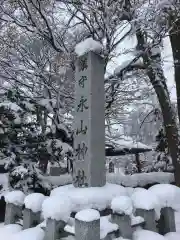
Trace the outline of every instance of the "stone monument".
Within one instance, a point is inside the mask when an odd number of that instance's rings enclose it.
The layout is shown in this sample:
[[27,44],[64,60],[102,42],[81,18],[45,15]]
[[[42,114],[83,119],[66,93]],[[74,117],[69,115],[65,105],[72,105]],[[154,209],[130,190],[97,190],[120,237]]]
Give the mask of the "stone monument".
[[105,102],[104,85],[104,63],[102,58],[97,54],[91,51],[83,55],[78,58],[76,66],[76,73],[75,77],[76,81],[75,86],[75,103],[74,126],[74,143],[75,155],[73,171],[73,180],[74,186],[79,187],[100,187],[104,185],[106,181],[105,162],[105,119],[104,106]]

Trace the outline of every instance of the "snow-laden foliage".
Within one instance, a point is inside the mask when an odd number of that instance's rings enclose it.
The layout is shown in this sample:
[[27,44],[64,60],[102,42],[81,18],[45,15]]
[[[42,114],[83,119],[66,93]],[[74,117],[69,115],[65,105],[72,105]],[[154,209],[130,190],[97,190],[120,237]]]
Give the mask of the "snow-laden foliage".
[[5,164],[5,168],[9,173],[9,178],[10,186],[14,189],[20,189],[26,192],[29,191],[34,191],[39,188],[42,189],[47,188],[43,184],[39,177],[42,174],[46,173],[48,161],[57,163],[64,162],[65,158],[70,157],[72,153],[72,148],[69,144],[64,142],[68,140],[68,131],[67,127],[62,128],[63,124],[56,126],[48,118],[49,111],[46,109],[46,105],[42,106],[38,104],[35,99],[32,100],[20,94],[18,90],[10,90],[5,92],[1,99],[0,106],[0,121],[1,125],[0,142],[1,159]]

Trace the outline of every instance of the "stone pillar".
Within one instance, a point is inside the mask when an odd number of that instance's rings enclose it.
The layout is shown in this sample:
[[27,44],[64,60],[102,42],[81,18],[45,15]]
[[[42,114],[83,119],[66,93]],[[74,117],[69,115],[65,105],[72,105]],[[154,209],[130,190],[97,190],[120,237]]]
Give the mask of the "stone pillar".
[[119,228],[120,234],[120,236],[126,239],[132,239],[132,234],[133,232],[131,226],[131,220],[130,216],[123,214],[113,213],[112,216],[112,222],[117,224]]
[[23,229],[26,229],[37,226],[40,222],[40,220],[41,212],[34,213],[32,210],[25,208],[23,212]]
[[145,222],[144,227],[145,230],[149,230],[152,231],[157,232],[155,217],[155,211],[154,209],[148,210],[140,209],[136,209],[136,216],[140,216],[144,218]]
[[79,219],[75,219],[75,239],[78,240],[100,240],[100,219],[96,220],[88,221],[88,222],[77,220]]
[[101,57],[93,52],[88,53],[79,57],[76,66],[76,70],[75,99],[74,129],[74,141],[75,157],[73,173],[73,182],[74,186],[79,187],[99,187],[105,185],[106,180],[105,159],[105,118],[104,107],[105,103],[104,84],[104,63]]
[[169,232],[176,232],[175,216],[174,211],[171,207],[166,207],[161,209],[161,214],[159,222],[159,233],[162,235],[164,235]]
[[45,232],[45,236],[44,240],[56,240],[61,238],[61,234],[64,232],[65,222],[61,221],[57,221],[53,219],[48,218],[47,220]]
[[22,206],[18,206],[11,203],[7,203],[6,205],[5,220],[5,225],[9,224],[13,224],[17,222],[16,221],[22,216]]

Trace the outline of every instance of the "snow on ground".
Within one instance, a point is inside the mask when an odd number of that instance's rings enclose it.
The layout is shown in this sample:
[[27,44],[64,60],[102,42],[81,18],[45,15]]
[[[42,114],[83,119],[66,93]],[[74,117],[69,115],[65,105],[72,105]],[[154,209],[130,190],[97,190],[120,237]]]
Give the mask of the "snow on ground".
[[[108,183],[110,183],[122,185],[126,187],[135,187],[140,186],[142,187],[148,185],[146,184],[163,183],[170,183],[174,182],[174,175],[171,173],[157,172],[153,172],[151,173],[139,173],[131,175],[125,175],[118,173],[107,173],[106,175],[106,179]],[[70,184],[72,183],[72,176],[69,174],[63,174],[65,175],[55,176],[40,176],[42,180],[46,183],[51,184],[55,187]]]
[[44,232],[40,227],[36,227],[24,230],[23,231],[21,226],[17,224],[13,224],[5,225],[1,224],[0,229],[0,238],[3,240],[43,240],[44,238]]
[[81,56],[91,51],[95,52],[100,53],[102,49],[102,45],[98,42],[92,39],[92,38],[88,38],[78,44],[76,45],[75,50],[76,54],[79,56]]
[[100,187],[80,188],[76,188],[72,185],[68,185],[56,188],[55,189],[51,191],[51,193],[50,197],[57,197],[59,200],[64,195],[70,199],[72,206],[72,211],[77,212],[82,210],[86,208],[93,208],[99,210],[103,210],[109,207],[113,198],[117,196],[126,196],[127,194],[126,189],[120,185],[112,184],[107,183],[104,187]]
[[157,233],[151,231],[139,229],[140,230],[136,230],[133,234],[133,240],[165,240],[164,236],[161,235]]
[[131,225],[136,225],[144,222],[144,218],[140,216],[137,216],[131,215]]
[[15,234],[13,234],[12,238],[6,240],[43,240],[45,235],[44,231],[39,227],[33,227],[35,228],[30,228],[19,232]]
[[179,240],[180,238],[180,234],[176,232],[169,232],[171,233],[167,233],[165,236],[166,240]]

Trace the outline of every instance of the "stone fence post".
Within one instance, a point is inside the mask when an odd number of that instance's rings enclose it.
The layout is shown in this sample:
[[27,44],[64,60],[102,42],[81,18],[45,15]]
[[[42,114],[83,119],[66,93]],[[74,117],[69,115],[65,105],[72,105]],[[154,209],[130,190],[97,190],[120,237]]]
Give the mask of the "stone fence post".
[[56,240],[61,238],[62,233],[64,233],[64,228],[66,224],[65,222],[60,220],[61,221],[58,221],[54,219],[48,218],[46,223],[45,238],[44,240]]
[[23,212],[23,229],[25,229],[29,228],[34,227],[40,223],[41,219],[41,213],[43,201],[47,198],[42,194],[40,193],[32,193],[25,197],[24,204],[25,204],[25,208]]
[[121,214],[117,213],[113,213],[112,216],[112,222],[117,224],[119,228],[121,238],[122,237],[128,239],[132,239],[132,232],[133,234],[131,224],[131,219],[129,215]]
[[169,232],[176,232],[175,217],[174,210],[170,207],[166,207],[161,209],[161,214],[159,222],[159,233],[163,235],[164,235]]
[[6,205],[5,220],[5,225],[12,224],[16,223],[19,218],[21,218],[22,214],[22,206],[19,206],[12,203],[7,203]]
[[25,208],[23,212],[23,229],[26,229],[37,226],[40,222],[40,220],[41,212],[36,212],[35,214],[32,210]]
[[100,215],[98,211],[91,209],[85,209],[87,210],[83,210],[77,213],[75,217],[75,236],[76,240],[100,240]]
[[5,197],[6,204],[5,221],[5,225],[9,224],[13,224],[17,222],[20,217],[21,219],[22,215],[22,210],[24,202],[25,195],[22,191],[18,190],[14,190],[16,191],[9,192]]
[[137,210],[136,208],[136,213],[135,211],[136,216],[140,216],[144,218],[145,222],[144,227],[145,230],[149,230],[152,231],[157,232],[155,217],[155,211],[154,209],[148,210],[138,208]]
[[121,237],[128,239],[132,239],[132,235],[131,218],[130,216],[132,215],[133,208],[131,199],[127,196],[120,196],[116,197],[112,200],[111,205],[112,212],[113,212],[111,217],[112,221],[112,222],[117,224],[119,228],[119,233]]

